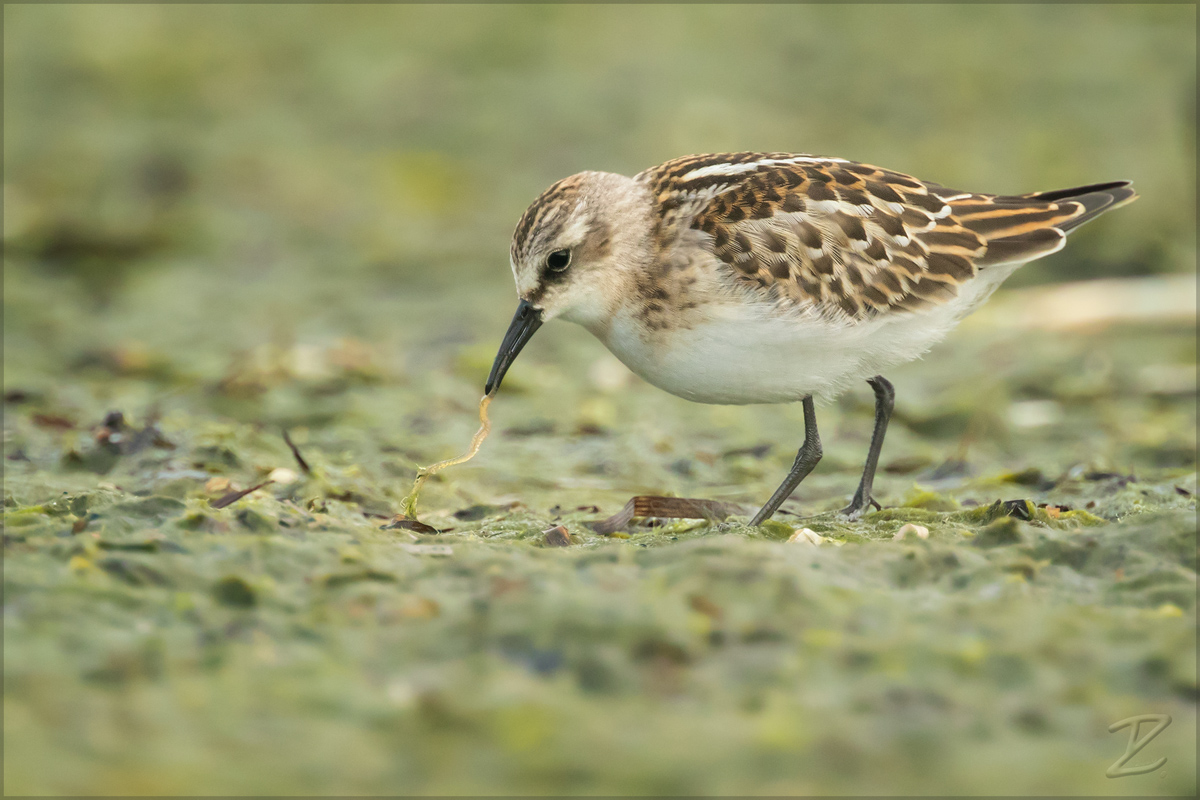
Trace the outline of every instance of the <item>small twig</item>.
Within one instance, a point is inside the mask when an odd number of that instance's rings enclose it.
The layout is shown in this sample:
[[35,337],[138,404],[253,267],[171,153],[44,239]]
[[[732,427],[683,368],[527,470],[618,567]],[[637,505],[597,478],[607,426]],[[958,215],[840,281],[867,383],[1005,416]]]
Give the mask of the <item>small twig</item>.
[[312,474],[312,469],[291,439],[287,429],[283,429],[282,432],[283,439],[291,451],[298,464],[304,473],[310,475]]

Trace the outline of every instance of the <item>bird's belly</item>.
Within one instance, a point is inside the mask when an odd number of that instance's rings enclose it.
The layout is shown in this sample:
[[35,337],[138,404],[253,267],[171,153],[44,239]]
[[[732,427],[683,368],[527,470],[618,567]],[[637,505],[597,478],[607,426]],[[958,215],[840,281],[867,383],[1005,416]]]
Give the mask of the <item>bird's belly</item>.
[[631,320],[616,320],[604,340],[609,349],[636,374],[665,391],[696,402],[719,404],[743,404],[793,402],[810,395],[830,396],[854,379],[860,356],[848,350],[839,339],[837,325],[821,320],[807,320],[736,317],[707,320],[687,329],[654,332],[649,335]]
[[823,400],[834,397],[857,381],[921,356],[959,321],[952,308],[943,308],[932,314],[895,316],[877,321],[841,322],[814,315],[761,313],[763,309],[731,307],[683,329],[647,332],[632,316],[617,316],[602,338],[607,347],[634,372],[660,389],[692,401],[717,404],[789,403],[811,395]]

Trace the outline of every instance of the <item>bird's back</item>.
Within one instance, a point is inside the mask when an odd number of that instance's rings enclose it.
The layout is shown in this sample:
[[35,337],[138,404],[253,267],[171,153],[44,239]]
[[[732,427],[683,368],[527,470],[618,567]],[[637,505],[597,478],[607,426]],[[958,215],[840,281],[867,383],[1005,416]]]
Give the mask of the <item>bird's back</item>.
[[1029,262],[1062,248],[1067,232],[1105,212],[1137,197],[1129,182],[1113,182],[1057,191],[1008,196],[958,191],[889,170],[841,159],[778,153],[738,153],[691,156],[673,160],[637,176],[654,195],[660,215],[659,235],[666,249],[688,229],[701,231],[703,244],[725,268],[727,279],[776,300],[855,320],[918,311],[951,301],[986,268]]

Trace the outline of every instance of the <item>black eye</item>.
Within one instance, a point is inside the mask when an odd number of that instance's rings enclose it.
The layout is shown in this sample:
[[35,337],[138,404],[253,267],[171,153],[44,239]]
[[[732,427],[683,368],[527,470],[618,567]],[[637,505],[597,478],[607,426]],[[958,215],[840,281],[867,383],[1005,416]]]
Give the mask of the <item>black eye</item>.
[[549,270],[556,272],[560,272],[564,270],[569,266],[571,259],[571,251],[565,249],[552,252],[546,259],[546,265]]

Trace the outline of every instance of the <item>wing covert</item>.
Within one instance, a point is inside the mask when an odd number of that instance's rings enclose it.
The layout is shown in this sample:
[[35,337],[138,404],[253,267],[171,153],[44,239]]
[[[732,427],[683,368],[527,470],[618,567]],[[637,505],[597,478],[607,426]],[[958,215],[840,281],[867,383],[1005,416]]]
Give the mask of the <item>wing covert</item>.
[[763,292],[765,297],[815,307],[824,313],[861,319],[884,313],[911,311],[950,300],[983,266],[1031,260],[1061,248],[1067,230],[1135,196],[1126,183],[1103,184],[1079,189],[1009,197],[960,192],[892,171],[841,159],[778,153],[739,153],[684,157],[641,174],[660,206],[660,239],[667,243],[688,227],[707,233],[712,253],[728,268],[731,280]]

